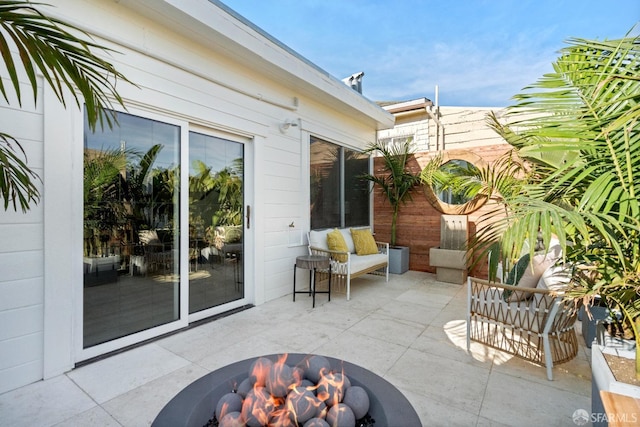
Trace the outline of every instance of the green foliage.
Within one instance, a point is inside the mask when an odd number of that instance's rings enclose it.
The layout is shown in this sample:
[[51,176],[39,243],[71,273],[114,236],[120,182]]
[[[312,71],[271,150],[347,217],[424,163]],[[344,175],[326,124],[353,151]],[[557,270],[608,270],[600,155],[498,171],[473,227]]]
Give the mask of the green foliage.
[[[124,103],[116,88],[117,80],[129,82],[112,64],[96,55],[94,50],[110,53],[110,50],[88,40],[90,36],[77,28],[57,19],[45,16],[34,6],[47,6],[39,3],[0,0],[0,52],[11,86],[6,86],[0,78],[0,92],[8,104],[13,93],[21,107],[23,94],[20,85],[20,69],[26,73],[35,103],[38,91],[37,73],[41,74],[60,102],[66,107],[65,88],[70,93],[78,107],[85,103],[90,127],[94,130],[97,124],[112,126],[116,121],[111,99],[124,108]],[[18,141],[6,134],[0,132],[0,166],[2,170],[0,182],[0,195],[4,200],[5,211],[11,204],[16,211],[18,203],[24,213],[39,200],[39,192],[33,181],[38,178],[18,156],[10,141],[22,150]],[[11,49],[18,51],[17,59]]]
[[510,125],[503,125],[492,116],[490,125],[512,145],[527,168],[524,183],[518,192],[503,195],[502,202],[508,214],[498,221],[485,216],[481,221],[491,225],[480,231],[472,249],[477,251],[499,243],[504,259],[514,259],[526,241],[532,253],[539,230],[546,245],[554,234],[559,239],[566,261],[577,267],[571,298],[588,300],[597,294],[605,298],[609,305],[620,309],[636,332],[640,316],[640,203],[638,199],[640,188],[640,39],[633,37],[626,37],[618,40],[602,41],[571,39],[554,64],[554,72],[546,75],[515,98],[518,103],[509,109]]
[[380,143],[372,144],[365,150],[365,153],[379,152],[383,160],[383,170],[381,174],[374,175],[368,174],[363,175],[362,178],[372,182],[379,187],[381,192],[392,207],[392,223],[390,244],[395,247],[396,241],[396,227],[398,214],[400,206],[411,199],[411,191],[420,181],[420,175],[412,172],[409,168],[408,164],[413,155],[412,140],[407,140],[402,143],[396,144],[384,144]]
[[30,170],[17,152],[15,147],[18,147],[22,155],[26,157],[24,151],[18,141],[9,135],[0,132],[0,195],[4,202],[4,209],[7,210],[10,203],[16,211],[18,203],[22,211],[26,212],[29,208],[30,203],[37,203],[39,200],[39,191],[34,182],[39,179],[36,173]]

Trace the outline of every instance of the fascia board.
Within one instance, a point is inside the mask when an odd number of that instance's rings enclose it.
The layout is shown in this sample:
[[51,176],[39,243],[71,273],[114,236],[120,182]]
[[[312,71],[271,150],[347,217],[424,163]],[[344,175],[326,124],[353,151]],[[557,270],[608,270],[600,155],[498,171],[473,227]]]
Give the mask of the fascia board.
[[333,76],[274,38],[217,0],[119,0],[119,3],[155,20],[186,37],[247,66],[258,66],[274,80],[301,93],[327,103],[337,110],[369,121],[374,120],[377,130],[393,127],[395,120],[394,116],[383,109]]

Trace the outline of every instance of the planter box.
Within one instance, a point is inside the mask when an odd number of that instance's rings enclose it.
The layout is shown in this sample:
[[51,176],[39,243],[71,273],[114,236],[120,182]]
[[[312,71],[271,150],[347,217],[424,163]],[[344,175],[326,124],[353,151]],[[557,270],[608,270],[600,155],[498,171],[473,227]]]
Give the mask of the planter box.
[[389,246],[389,273],[396,274],[402,274],[409,270],[409,260],[410,254],[409,247],[399,246]]
[[600,391],[607,391],[618,394],[632,397],[636,399],[640,399],[640,387],[617,381],[611,371],[603,353],[608,353],[623,357],[635,359],[635,351],[623,350],[593,345],[591,349],[592,356],[591,360],[592,374],[592,397],[591,420],[594,427],[601,427],[608,426],[608,420],[612,415],[616,417],[616,421],[621,421],[625,419],[635,425],[636,422],[640,422],[640,417],[636,414],[606,414],[602,400],[600,396]]

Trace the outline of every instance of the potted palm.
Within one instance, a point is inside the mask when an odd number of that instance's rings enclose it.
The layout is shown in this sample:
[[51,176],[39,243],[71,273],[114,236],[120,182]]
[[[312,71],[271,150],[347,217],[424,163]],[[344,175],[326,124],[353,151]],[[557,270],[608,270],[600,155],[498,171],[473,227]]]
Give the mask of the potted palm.
[[[512,194],[503,200],[509,214],[499,221],[482,218],[479,223],[479,231],[470,248],[476,257],[499,245],[504,258],[513,259],[526,241],[532,249],[540,232],[546,244],[554,234],[562,247],[566,263],[574,267],[573,279],[567,297],[579,304],[589,305],[598,295],[611,310],[621,312],[625,324],[637,341],[640,328],[640,209],[640,128],[640,45],[637,38],[627,37],[619,40],[599,41],[571,39],[554,64],[554,70],[515,98],[518,103],[509,109],[508,115],[514,122],[510,125],[503,125],[494,117],[489,120],[491,124],[513,147],[525,164],[524,183],[517,194]],[[600,383],[596,363],[599,346],[593,346],[594,390],[607,384]],[[593,392],[593,412],[602,409],[598,392]],[[635,376],[640,379],[640,355],[635,351]],[[484,220],[488,225],[482,228]]]
[[396,246],[396,237],[397,219],[401,205],[412,199],[411,191],[420,181],[419,173],[413,173],[407,165],[413,154],[413,146],[410,138],[403,142],[386,144],[379,142],[372,144],[366,149],[364,153],[379,153],[383,162],[383,167],[379,174],[364,174],[363,178],[374,183],[374,185],[380,188],[381,193],[390,204],[392,211],[389,263],[389,273],[401,274],[407,271],[409,267],[409,246]]

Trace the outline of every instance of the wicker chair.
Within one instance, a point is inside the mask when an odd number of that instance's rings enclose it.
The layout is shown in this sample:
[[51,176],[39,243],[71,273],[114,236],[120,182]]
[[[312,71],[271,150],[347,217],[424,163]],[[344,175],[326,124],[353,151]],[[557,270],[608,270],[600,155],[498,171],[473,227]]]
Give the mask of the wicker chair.
[[[495,283],[472,277],[468,277],[467,345],[469,351],[471,339],[476,341],[546,367],[548,380],[553,380],[552,369],[554,365],[569,361],[577,355],[578,344],[574,326],[577,316],[577,311],[572,303],[563,301],[563,292],[557,290],[558,286],[547,286],[557,272],[558,268],[552,268],[545,272],[536,288],[528,288],[524,291],[520,287]],[[527,292],[527,297],[519,301],[507,302],[503,296],[504,292]]]

